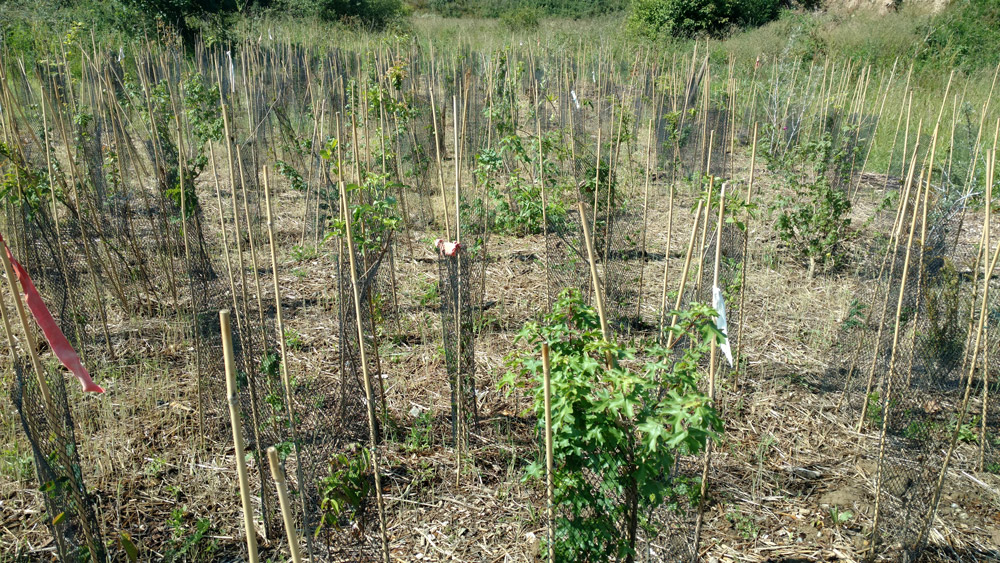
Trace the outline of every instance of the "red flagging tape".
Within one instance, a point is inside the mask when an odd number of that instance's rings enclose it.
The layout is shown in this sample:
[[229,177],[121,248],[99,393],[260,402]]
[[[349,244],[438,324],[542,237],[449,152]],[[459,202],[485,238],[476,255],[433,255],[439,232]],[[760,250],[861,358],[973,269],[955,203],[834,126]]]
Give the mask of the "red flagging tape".
[[41,297],[24,267],[15,259],[1,236],[0,240],[9,259],[24,293],[25,302],[42,331],[45,337],[56,356],[61,362],[80,382],[85,392],[103,393],[104,389],[93,382],[88,371],[83,365],[78,355],[60,329]]

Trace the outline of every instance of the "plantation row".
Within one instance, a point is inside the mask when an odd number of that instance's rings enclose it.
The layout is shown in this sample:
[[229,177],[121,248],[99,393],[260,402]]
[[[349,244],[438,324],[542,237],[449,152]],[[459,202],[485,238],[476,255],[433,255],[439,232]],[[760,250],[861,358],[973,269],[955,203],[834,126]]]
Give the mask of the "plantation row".
[[[583,42],[577,50],[518,44],[489,52],[400,40],[347,43],[320,52],[273,39],[182,52],[172,36],[119,49],[89,41],[73,30],[61,50],[31,66],[5,52],[0,83],[2,233],[11,251],[3,300],[11,400],[0,418],[20,538],[1,540],[15,560],[52,552],[61,560],[205,560],[303,556],[315,561],[532,558],[572,561],[695,560],[726,545],[725,520],[751,543],[759,537],[739,510],[720,515],[730,477],[752,470],[733,456],[742,424],[753,425],[753,398],[772,388],[776,371],[807,370],[834,406],[816,411],[853,436],[847,449],[826,454],[859,460],[858,503],[829,512],[830,527],[864,539],[856,558],[916,558],[925,548],[989,546],[989,522],[946,538],[935,524],[943,498],[958,498],[957,471],[985,480],[998,473],[997,330],[995,158],[1000,121],[989,90],[972,78],[942,75],[943,97],[926,100],[907,60],[885,69],[857,60],[762,59],[747,69],[709,56],[699,44],[685,54]],[[846,287],[850,300],[791,304],[793,291],[768,285],[777,274],[809,287]],[[60,365],[84,381],[52,329],[56,326],[103,394],[81,394]],[[805,368],[778,338],[793,333],[816,362]]]

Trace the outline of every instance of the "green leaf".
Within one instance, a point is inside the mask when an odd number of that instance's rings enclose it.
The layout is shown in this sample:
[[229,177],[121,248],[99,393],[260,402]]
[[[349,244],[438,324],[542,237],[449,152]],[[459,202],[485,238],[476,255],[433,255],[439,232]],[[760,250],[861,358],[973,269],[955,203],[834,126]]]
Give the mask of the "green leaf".
[[129,562],[134,563],[138,561],[138,549],[127,532],[122,531],[120,534],[120,541],[123,551],[125,552]]

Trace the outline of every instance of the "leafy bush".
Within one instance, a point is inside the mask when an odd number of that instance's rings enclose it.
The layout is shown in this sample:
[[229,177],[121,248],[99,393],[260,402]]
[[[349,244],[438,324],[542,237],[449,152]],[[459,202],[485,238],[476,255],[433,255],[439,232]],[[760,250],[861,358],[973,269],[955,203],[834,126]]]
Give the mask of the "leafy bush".
[[826,134],[819,140],[801,144],[777,161],[772,161],[792,190],[792,195],[780,195],[771,208],[778,211],[776,226],[780,237],[791,249],[808,262],[810,275],[814,274],[817,266],[828,268],[835,267],[841,260],[841,246],[850,223],[851,202],[846,192],[835,187],[831,181],[831,177],[844,159],[843,155],[834,152],[834,145],[830,135]]
[[[494,232],[519,236],[543,233],[543,210],[540,185],[536,183],[527,183],[518,177],[514,177],[508,182],[506,198],[497,190],[491,190],[489,194],[495,206],[490,223]],[[563,225],[567,215],[565,207],[549,195],[544,219],[548,220],[550,227]]]
[[[563,291],[544,324],[528,323],[517,337],[531,345],[531,352],[507,358],[510,370],[500,384],[507,387],[528,386],[534,393],[533,407],[540,430],[544,432],[543,364],[538,360],[541,343],[550,345],[556,517],[556,561],[584,561],[629,560],[634,557],[637,528],[651,524],[643,520],[657,507],[666,506],[677,511],[698,501],[698,481],[670,475],[677,455],[699,453],[722,429],[722,421],[698,388],[698,363],[708,351],[710,339],[721,336],[713,323],[714,310],[694,303],[689,311],[679,312],[679,322],[670,330],[690,337],[695,344],[685,350],[680,360],[673,362],[670,350],[657,347],[646,351],[651,359],[638,371],[623,366],[635,359],[636,351],[602,339],[597,311],[584,304],[577,290]],[[528,469],[529,478],[545,480],[545,462],[534,462]],[[615,360],[612,368],[605,364],[607,356]]]
[[430,410],[423,410],[415,418],[409,434],[403,447],[409,451],[424,451],[431,447],[434,443],[433,420],[433,416]]
[[703,35],[719,36],[735,28],[760,26],[775,19],[778,15],[781,4],[781,0],[633,0],[630,8],[629,19],[629,28],[632,33],[650,38],[662,36],[673,37],[691,37]]
[[317,535],[325,526],[348,527],[353,523],[362,522],[368,503],[368,498],[374,489],[374,476],[372,472],[371,453],[362,447],[355,453],[343,453],[334,455],[330,461],[330,473],[319,482],[320,504],[322,515],[316,531]]
[[323,19],[329,21],[340,21],[349,25],[374,30],[382,30],[400,21],[407,11],[402,0],[316,0],[319,7],[318,15]]
[[[559,196],[562,190],[550,187],[546,195],[546,205],[543,213],[541,186],[538,182],[530,182],[523,177],[520,166],[536,166],[535,161],[530,158],[519,137],[513,134],[501,139],[500,150],[484,149],[476,156],[477,165],[474,171],[478,181],[484,186],[488,199],[487,203],[478,199],[462,209],[470,225],[485,225],[488,230],[499,233],[520,236],[544,233],[544,219],[548,219],[549,228],[558,228],[566,221],[567,211]],[[506,181],[501,183],[505,174]],[[512,161],[508,165],[505,159]]]
[[512,31],[533,31],[538,29],[539,25],[539,10],[531,7],[522,7],[517,9],[504,12],[500,17],[501,23],[508,29]]
[[171,532],[171,536],[168,542],[168,548],[162,557],[165,562],[196,560],[209,560],[218,550],[218,545],[215,539],[211,539],[212,524],[210,520],[205,518],[198,518],[191,528],[187,522],[189,514],[186,506],[173,510],[167,523]]
[[526,9],[534,12],[539,16],[552,16],[578,18],[598,16],[622,11],[627,5],[626,0],[425,0],[410,2],[418,10],[427,10],[445,17],[461,17],[465,16],[484,17],[502,17],[505,13],[518,11]]
[[[0,202],[9,203],[17,208],[19,212],[29,219],[33,218],[36,214],[43,213],[50,204],[53,186],[49,182],[48,175],[45,170],[36,169],[26,160],[21,152],[4,142],[0,142],[0,164],[9,163],[10,167],[3,167],[3,172],[0,176]],[[56,198],[61,201],[63,197],[61,191],[57,189]]]

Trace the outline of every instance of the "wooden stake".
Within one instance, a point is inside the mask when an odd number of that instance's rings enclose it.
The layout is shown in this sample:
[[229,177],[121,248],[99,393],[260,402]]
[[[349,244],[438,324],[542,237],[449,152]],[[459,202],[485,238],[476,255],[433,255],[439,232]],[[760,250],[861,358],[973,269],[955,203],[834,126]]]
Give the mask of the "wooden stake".
[[669,267],[671,247],[672,219],[673,215],[674,193],[674,184],[671,182],[668,189],[668,212],[665,249],[664,254],[664,266],[662,280],[659,323],[661,341],[663,327],[667,310],[667,294]]
[[[925,543],[942,493],[945,477],[958,440],[959,433],[964,422],[968,409],[973,379],[978,360],[980,350],[982,346],[988,310],[990,281],[1000,256],[1000,245],[999,243],[984,273],[983,286],[983,292],[976,338],[971,360],[968,364],[969,371],[960,412],[954,428],[946,455],[942,464],[933,499],[928,509],[923,526],[915,545],[919,547]],[[984,371],[989,370],[984,365]]]
[[[899,288],[894,324],[893,339],[887,375],[887,384],[882,412],[882,425],[879,443],[878,467],[875,488],[875,502],[872,529],[871,548],[875,549],[878,537],[878,529],[881,513],[881,496],[883,477],[883,468],[886,445],[886,437],[892,404],[891,399],[893,388],[895,364],[899,342],[903,306],[916,225],[918,221],[921,199],[918,182],[918,187],[914,204],[903,267]],[[923,195],[925,201],[928,196],[929,181]],[[868,396],[866,392],[866,405]]]
[[275,245],[273,231],[273,222],[268,175],[268,168],[265,164],[263,171],[263,184],[265,196],[266,214],[266,225],[269,242],[275,300],[277,338],[281,359],[281,375],[286,398],[286,406],[290,428],[293,423],[292,406],[292,394],[287,365],[286,343],[285,341],[281,299]]
[[652,130],[653,120],[651,119],[648,126],[647,143],[647,150],[645,172],[645,178],[643,200],[643,218],[641,236],[641,264],[636,312],[636,320],[641,321],[642,292],[643,286],[645,264],[647,260],[646,251],[646,243],[648,208],[648,201],[650,182],[650,175],[652,152]]
[[[887,290],[883,305],[874,346],[875,351],[870,365],[862,409],[856,428],[859,433],[862,429],[868,408],[868,398],[872,391],[878,356],[878,352],[881,342],[889,302],[890,292]],[[904,195],[900,202],[897,214],[900,228],[905,222],[905,212],[913,182],[913,177],[915,170],[917,150],[919,149],[919,140],[914,146],[904,191]],[[896,250],[900,242],[901,237],[896,235],[894,230],[895,242],[892,246],[892,258],[889,271],[890,278],[895,268],[897,254]],[[918,185],[914,202],[914,214],[915,214],[920,201]],[[918,140],[920,128],[918,125]],[[881,271],[879,277],[881,280]]]
[[351,213],[347,206],[346,190],[344,184],[340,181],[340,200],[346,232],[346,242],[348,254],[355,314],[355,319],[366,400],[368,419],[370,448],[372,456],[372,467],[375,481],[376,497],[383,551],[383,562],[388,563],[390,559],[388,537],[381,483],[376,434],[376,418],[372,382],[368,367],[364,343],[364,334],[361,316],[361,310],[360,291],[358,286]]
[[440,187],[444,217],[446,238],[450,237],[450,223],[447,199],[443,174],[443,165],[441,151],[442,141],[439,132],[433,85],[429,89],[435,144],[435,151],[439,183]]
[[276,486],[281,511],[288,541],[290,553],[293,563],[300,563],[301,559],[300,549],[294,521],[292,511],[290,506],[284,472],[281,467],[279,462],[277,450],[272,446],[267,449],[267,454],[269,462],[271,473]]
[[[679,287],[674,307],[676,312],[680,308],[689,272],[695,245],[696,236],[699,230],[701,214],[703,207],[706,211],[706,215],[710,212],[704,206],[704,201],[699,199],[690,237],[685,260],[679,284]],[[672,331],[667,336],[666,347],[671,348],[674,342],[674,336]],[[677,322],[678,314],[675,312],[671,319],[670,326],[673,326]],[[661,335],[664,328],[665,327],[661,327]]]
[[[712,443],[710,439],[706,442],[700,487],[699,505],[695,528],[695,553],[699,543],[704,514],[704,501],[707,490],[708,475],[711,465]],[[718,280],[721,255],[721,237],[724,215],[724,206],[727,184],[723,183],[721,188],[719,204],[720,208],[718,214],[716,244],[713,273],[713,289],[718,286]],[[715,401],[715,384],[717,365],[716,358],[718,346],[717,337],[713,336],[710,343],[708,397],[709,401],[714,407]]]
[[749,235],[750,215],[749,206],[751,202],[755,177],[755,166],[758,136],[758,123],[754,122],[753,139],[747,193],[745,202],[748,207],[744,228],[742,276],[740,290],[740,299],[738,311],[739,317],[738,333],[734,349],[735,368],[733,387],[738,390],[743,335],[747,317],[745,313],[745,299],[749,267]]
[[[51,393],[45,375],[45,371],[38,356],[37,347],[34,333],[25,310],[21,292],[18,288],[17,280],[10,259],[0,243],[0,253],[2,257],[3,265],[12,297],[25,337],[24,347],[29,356],[48,414],[54,420],[58,418],[58,414],[53,403]],[[11,351],[12,357],[16,352],[11,341]],[[13,333],[8,330],[8,336]]]
[[[456,378],[455,382],[456,400],[455,440],[456,456],[456,487],[460,482],[462,467],[462,451],[464,444],[465,408],[465,383],[462,371],[462,305],[461,301],[462,275],[462,253],[459,249],[456,255],[455,321],[456,347]],[[460,242],[461,236],[460,191],[461,147],[459,141],[458,122],[459,124],[457,98],[453,95],[453,128],[455,161],[455,227],[456,243]]]
[[547,503],[548,527],[548,540],[549,546],[548,559],[549,563],[555,563],[555,544],[556,540],[555,519],[554,474],[554,459],[553,436],[551,404],[551,380],[550,349],[548,343],[542,343],[542,348],[544,387],[545,433],[546,469]]
[[258,563],[258,548],[250,494],[250,486],[246,464],[242,430],[239,408],[236,372],[230,322],[230,312],[223,309],[220,313],[221,332],[226,373],[227,395],[229,405],[230,419],[233,435],[239,483],[240,494],[242,505],[248,552],[248,559],[250,563]]
[[[610,342],[610,331],[608,325],[604,306],[602,285],[599,280],[594,252],[590,227],[584,219],[581,223],[583,227],[585,242],[587,249],[589,265],[594,294],[595,302],[599,315],[603,339]],[[585,213],[582,201],[578,202],[578,208],[581,219]],[[608,358],[608,367],[610,368],[612,364],[610,354]]]
[[[704,254],[706,249],[707,235],[710,223],[711,206],[713,202],[715,177],[707,172],[708,168],[706,166],[706,174],[709,180],[707,196],[707,202],[705,206],[704,226],[701,233],[701,237],[697,252],[698,260],[698,274],[695,285],[695,297],[697,300],[700,295],[705,265],[705,258]],[[709,160],[711,160],[711,142],[709,148]],[[714,128],[711,135],[714,137]]]
[[[987,436],[987,425],[989,398],[989,361],[988,357],[990,350],[988,345],[984,353],[984,366],[988,366],[983,370],[982,397],[982,403],[980,423],[979,447],[977,468],[980,473],[984,470],[985,447]],[[992,188],[995,176],[996,156],[995,150],[987,157],[986,187],[987,185],[985,202],[986,210],[986,217],[990,218],[992,202]],[[985,250],[989,248],[990,234],[989,219],[987,219],[987,227],[984,235],[986,242]],[[983,331],[988,330],[984,324]]]

